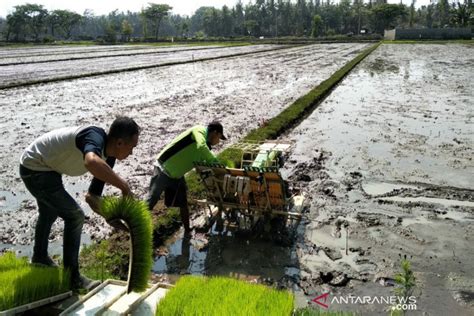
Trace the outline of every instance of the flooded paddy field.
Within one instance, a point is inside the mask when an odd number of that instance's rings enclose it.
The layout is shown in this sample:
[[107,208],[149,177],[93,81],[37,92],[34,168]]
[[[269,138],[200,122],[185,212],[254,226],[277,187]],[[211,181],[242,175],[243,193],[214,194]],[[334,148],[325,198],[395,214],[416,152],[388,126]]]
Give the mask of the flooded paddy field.
[[[357,66],[308,118],[282,138],[293,141],[295,146],[282,171],[283,177],[306,192],[309,198],[304,217],[296,232],[296,240],[287,244],[229,231],[195,234],[190,240],[178,232],[155,252],[154,272],[161,278],[172,279],[183,274],[228,275],[294,290],[299,307],[327,292],[332,296],[393,296],[394,275],[399,272],[401,257],[409,259],[416,277],[417,311],[409,312],[416,315],[471,315],[474,311],[474,267],[473,260],[474,223],[473,104],[474,100],[473,45],[429,45],[382,45]],[[128,160],[119,163],[116,169],[132,183],[133,191],[140,197],[145,198],[153,159],[162,147],[184,128],[216,118],[222,121],[232,143],[279,112],[289,104],[328,77],[368,45],[360,44],[331,44],[297,47],[225,59],[150,69],[0,91],[1,122],[0,225],[3,247],[13,247],[26,253],[30,251],[36,212],[34,203],[17,176],[17,162],[23,148],[37,136],[51,129],[67,125],[96,124],[106,127],[115,115],[124,114],[134,117],[143,129],[139,146]],[[358,310],[364,315],[386,314],[388,306],[381,304],[332,304],[330,310]],[[85,224],[85,242],[108,234],[101,219],[91,213]],[[81,198],[90,178],[66,179],[66,185],[88,211]],[[60,244],[61,223],[57,223],[51,238]]]
[[[382,45],[353,70],[349,75],[313,113],[286,137],[297,144],[283,171],[284,176],[305,186],[311,198],[311,204],[295,245],[297,257],[292,264],[301,272],[292,279],[300,304],[327,292],[333,295],[393,295],[393,276],[400,271],[400,259],[407,256],[417,279],[417,289],[414,293],[417,297],[418,313],[427,312],[431,315],[471,315],[474,311],[474,257],[473,253],[474,231],[474,143],[473,132],[474,106],[473,46],[453,45]],[[353,305],[341,304],[331,309],[358,310],[365,314],[381,314],[387,309],[386,305]],[[349,243],[346,253],[346,235]]]
[[[204,124],[219,118],[223,123],[231,144],[264,121],[274,116],[299,97],[324,80],[370,44],[353,43],[305,46],[218,60],[163,67],[25,87],[0,90],[0,134],[2,138],[0,158],[2,162],[0,170],[0,230],[4,247],[30,244],[37,214],[35,204],[18,175],[18,160],[24,148],[38,136],[52,129],[67,126],[94,124],[107,128],[116,115],[127,115],[133,117],[143,129],[138,146],[127,160],[118,163],[115,169],[129,181],[135,193],[141,198],[145,198],[152,170],[152,163],[162,147],[183,130],[199,123]],[[82,197],[87,188],[90,177],[64,178],[65,186],[90,215],[84,229],[84,239],[101,237],[109,230],[101,219],[88,212]],[[52,240],[60,244],[61,223],[57,222],[53,228]]]
[[132,68],[157,66],[172,63],[188,62],[196,60],[223,57],[239,54],[255,53],[261,51],[275,50],[286,46],[276,45],[253,45],[249,46],[222,47],[210,49],[206,48],[202,48],[198,50],[182,49],[174,50],[162,49],[150,54],[144,54],[144,51],[131,53],[129,49],[119,55],[117,49],[111,54],[109,51],[107,56],[102,55],[99,59],[94,56],[77,59],[78,55],[71,55],[77,57],[69,60],[53,60],[46,62],[29,62],[23,63],[24,58],[18,58],[19,64],[12,64],[12,59],[8,60],[9,64],[3,65],[0,75],[0,88],[9,87],[12,85],[23,84],[45,80],[55,80],[101,73],[108,72],[118,72]]
[[[296,241],[290,245],[232,232],[197,234],[190,240],[177,233],[157,254],[154,269],[155,273],[167,273],[166,277],[171,280],[184,273],[232,276],[294,290],[298,306],[305,306],[316,297],[325,293],[333,297],[394,296],[394,275],[400,271],[401,258],[410,260],[416,279],[416,310],[409,313],[417,315],[471,315],[474,311],[474,270],[472,246],[474,238],[473,144],[472,129],[474,90],[472,74],[465,70],[473,67],[472,46],[452,45],[382,45],[355,68],[319,107],[295,129],[281,138],[295,142],[295,148],[282,170],[282,175],[294,185],[303,188],[309,197],[307,210],[296,234]],[[363,315],[386,315],[389,306],[385,304],[332,304],[330,310],[360,311]]]
[[44,47],[30,50],[20,49],[15,50],[11,49],[6,49],[0,50],[0,66],[34,63],[38,63],[58,61],[65,61],[77,59],[98,58],[120,56],[125,56],[166,53],[191,50],[215,49],[224,48],[223,46],[190,46],[188,45],[157,47],[141,45],[135,45],[131,46],[107,46],[103,48],[97,48],[96,46],[81,48],[64,48],[60,47],[56,48],[50,48]]

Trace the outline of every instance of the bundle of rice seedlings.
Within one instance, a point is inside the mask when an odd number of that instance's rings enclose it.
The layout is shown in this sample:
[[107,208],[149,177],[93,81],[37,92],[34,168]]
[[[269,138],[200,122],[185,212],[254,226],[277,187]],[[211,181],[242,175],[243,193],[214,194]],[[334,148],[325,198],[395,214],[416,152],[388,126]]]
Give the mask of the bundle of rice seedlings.
[[152,265],[152,223],[151,216],[146,203],[135,199],[131,197],[107,197],[103,199],[101,207],[101,212],[107,221],[118,219],[123,220],[128,227],[131,237],[131,243],[128,282],[128,291],[143,292],[147,287]]

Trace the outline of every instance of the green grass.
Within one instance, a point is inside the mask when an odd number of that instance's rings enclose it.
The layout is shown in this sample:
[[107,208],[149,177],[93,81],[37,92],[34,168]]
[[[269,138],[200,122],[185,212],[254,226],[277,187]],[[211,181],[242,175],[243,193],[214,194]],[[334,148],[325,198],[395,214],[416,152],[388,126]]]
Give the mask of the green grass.
[[233,315],[237,316],[266,315],[291,315],[294,304],[294,298],[292,294],[286,291],[278,291],[262,285],[250,284],[246,282],[224,277],[213,277],[209,278],[192,276],[185,276],[178,281],[175,288],[171,289],[158,305],[156,315],[201,315],[212,316]]
[[27,258],[17,258],[13,252],[8,252],[0,256],[0,312],[9,309],[69,291],[70,285],[70,277],[63,269],[55,268],[34,266],[28,263]]
[[121,219],[125,221],[129,227],[131,238],[131,246],[130,273],[128,281],[128,292],[132,291],[141,292],[147,288],[149,278],[152,266],[152,225],[151,216],[146,203],[129,197],[118,198],[114,197],[105,197],[102,203],[101,212],[106,220],[115,219]]

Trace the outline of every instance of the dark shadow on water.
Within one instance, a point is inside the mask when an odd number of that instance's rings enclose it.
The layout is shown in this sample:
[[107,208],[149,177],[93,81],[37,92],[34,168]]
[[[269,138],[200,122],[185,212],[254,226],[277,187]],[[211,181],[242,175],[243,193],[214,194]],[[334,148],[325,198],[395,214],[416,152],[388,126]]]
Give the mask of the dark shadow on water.
[[273,284],[288,278],[294,279],[299,277],[299,269],[294,242],[289,245],[284,245],[272,238],[263,237],[259,234],[244,231],[232,232],[224,229],[221,233],[217,232],[214,225],[211,232],[206,234],[196,234],[191,237],[185,237],[181,231],[169,239],[165,244],[167,254],[157,256],[154,261],[153,272],[177,276],[186,274],[214,276],[227,276],[250,281],[255,281]]

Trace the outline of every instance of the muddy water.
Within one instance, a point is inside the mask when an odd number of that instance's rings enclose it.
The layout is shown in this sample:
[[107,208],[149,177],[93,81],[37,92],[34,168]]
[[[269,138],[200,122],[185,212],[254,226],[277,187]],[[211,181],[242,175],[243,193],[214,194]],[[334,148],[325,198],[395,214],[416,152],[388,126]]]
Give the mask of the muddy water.
[[[96,77],[0,91],[0,134],[2,138],[0,145],[0,190],[5,193],[0,198],[2,221],[0,235],[5,237],[3,243],[9,245],[17,241],[16,232],[30,218],[35,219],[35,205],[18,176],[18,160],[22,151],[34,138],[54,128],[85,124],[96,124],[106,128],[115,115],[128,115],[133,117],[143,129],[138,146],[130,158],[117,164],[115,169],[129,181],[135,193],[140,197],[145,197],[154,159],[163,146],[184,129],[200,123],[205,124],[213,119],[221,119],[229,138],[228,144],[234,142],[261,123],[279,113],[282,109],[325,79],[352,58],[368,44],[350,44],[313,45],[233,58]],[[100,236],[109,228],[92,213],[85,226],[85,230],[91,237]],[[76,184],[80,186],[78,200],[84,207],[81,190],[87,188],[90,177],[78,178],[63,177],[66,185]],[[8,235],[5,229],[11,225],[13,229]],[[107,188],[107,195],[116,191]],[[22,203],[17,210],[18,202]]]
[[[473,250],[474,232],[473,124],[474,81],[472,69],[474,65],[474,47],[462,45],[382,45],[359,65],[305,121],[287,136],[297,144],[283,171],[284,176],[305,187],[312,198],[310,210],[297,242],[298,260],[301,269],[296,293],[299,304],[303,305],[320,294],[329,292],[333,295],[393,295],[393,277],[399,270],[400,259],[407,255],[417,279],[417,291],[418,313],[426,312],[431,315],[472,315],[474,311],[474,263]],[[382,304],[370,305],[337,304],[330,309],[343,310],[358,310],[365,314],[384,314],[387,306]]]

